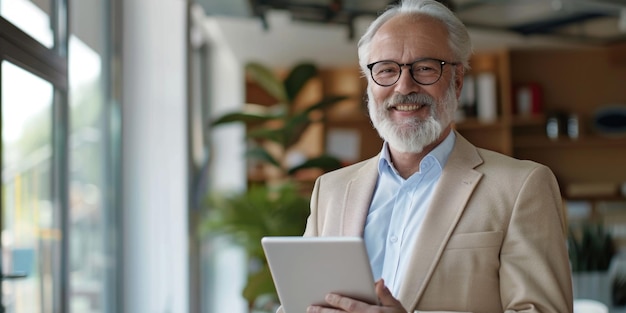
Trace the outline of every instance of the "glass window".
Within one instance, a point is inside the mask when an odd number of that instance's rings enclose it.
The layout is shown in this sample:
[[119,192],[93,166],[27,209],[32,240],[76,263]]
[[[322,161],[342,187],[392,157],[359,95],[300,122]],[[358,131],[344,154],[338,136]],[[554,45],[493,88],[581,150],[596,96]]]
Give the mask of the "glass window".
[[103,130],[103,94],[101,78],[101,57],[77,37],[70,37],[69,56],[70,102],[69,177],[70,209],[69,217],[70,247],[69,265],[71,289],[70,296],[71,312],[84,313],[104,312],[107,281],[110,277],[106,271],[113,266],[114,257],[107,255],[107,209],[104,202],[106,188],[105,179],[106,134]]
[[50,15],[54,3],[53,0],[38,0],[34,1],[24,0],[0,0],[0,15],[48,48],[54,47],[54,39]]
[[112,97],[111,61],[114,42],[108,30],[114,29],[113,17],[116,0],[84,0],[71,2],[64,0],[0,0],[0,57],[1,133],[2,193],[0,212],[2,260],[2,271],[15,277],[1,283],[0,313],[119,313],[120,304],[117,299],[120,273],[117,238],[117,211],[119,207],[120,121],[119,100]]
[[71,2],[68,55],[69,103],[69,147],[68,152],[69,230],[69,308],[71,313],[110,313],[117,312],[117,263],[116,222],[117,206],[115,200],[115,159],[120,156],[115,148],[117,126],[113,126],[117,114],[113,108],[115,104],[108,91],[110,84],[109,62],[110,58],[109,23],[107,16],[111,2],[104,0],[83,0]]
[[6,61],[2,61],[1,67],[2,139],[2,266],[4,273],[26,277],[2,280],[2,297],[6,312],[53,312],[53,308],[59,305],[58,295],[61,276],[61,232],[59,216],[53,204],[52,185],[52,130],[53,86],[48,82]]

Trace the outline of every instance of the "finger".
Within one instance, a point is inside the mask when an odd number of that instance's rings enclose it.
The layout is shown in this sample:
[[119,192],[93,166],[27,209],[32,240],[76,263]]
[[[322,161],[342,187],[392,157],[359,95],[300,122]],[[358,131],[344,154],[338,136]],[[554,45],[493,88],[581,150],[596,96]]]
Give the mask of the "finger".
[[380,305],[390,307],[402,307],[401,303],[393,296],[387,286],[385,285],[383,280],[382,279],[378,281],[377,281],[375,285],[375,290],[380,302]]
[[337,310],[320,306],[310,306],[308,307],[307,308],[306,313],[341,313],[342,311]]
[[335,294],[329,294],[325,296],[325,300],[330,306],[341,309],[346,312],[360,312],[370,305],[369,304],[347,297],[342,296]]

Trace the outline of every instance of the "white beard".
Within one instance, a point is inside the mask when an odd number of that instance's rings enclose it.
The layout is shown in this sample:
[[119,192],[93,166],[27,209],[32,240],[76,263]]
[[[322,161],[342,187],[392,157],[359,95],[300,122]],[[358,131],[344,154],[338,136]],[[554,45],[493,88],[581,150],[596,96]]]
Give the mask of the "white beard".
[[[387,99],[380,105],[374,102],[370,87],[368,90],[368,108],[370,117],[374,126],[383,140],[387,141],[389,145],[400,152],[417,153],[421,153],[425,147],[438,140],[444,130],[451,122],[458,103],[453,82],[442,100],[438,103],[430,96],[426,94],[415,94],[403,95],[395,94],[391,97]],[[427,105],[430,111],[430,116],[424,120],[416,118],[404,119],[402,123],[394,122],[390,117],[388,107],[398,103],[414,103]],[[442,110],[440,115],[438,111],[439,106]]]

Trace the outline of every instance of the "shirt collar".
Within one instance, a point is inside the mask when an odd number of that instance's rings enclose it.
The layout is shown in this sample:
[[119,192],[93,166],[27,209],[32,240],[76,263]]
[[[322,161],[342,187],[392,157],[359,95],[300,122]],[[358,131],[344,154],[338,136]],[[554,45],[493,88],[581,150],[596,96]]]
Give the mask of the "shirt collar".
[[[445,139],[429,153],[423,159],[430,158],[434,158],[442,170],[445,165],[452,151],[454,144],[456,136],[454,131],[451,131]],[[378,171],[380,175],[387,165],[397,174],[397,172],[391,161],[391,158],[389,150],[388,142],[384,141],[382,149],[380,155],[378,166]]]

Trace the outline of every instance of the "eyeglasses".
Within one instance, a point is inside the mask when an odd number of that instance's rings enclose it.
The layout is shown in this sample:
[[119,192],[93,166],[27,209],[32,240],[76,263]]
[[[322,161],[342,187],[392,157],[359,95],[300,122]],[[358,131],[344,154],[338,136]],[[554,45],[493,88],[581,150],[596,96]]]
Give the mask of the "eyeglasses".
[[422,58],[411,63],[401,64],[394,61],[387,61],[387,60],[375,62],[367,65],[367,67],[370,71],[371,76],[375,83],[381,86],[386,87],[394,85],[400,78],[402,71],[402,67],[406,66],[410,67],[411,78],[420,85],[431,85],[437,82],[441,77],[444,65],[448,64],[457,66],[460,63],[447,62],[442,60],[430,58]]

